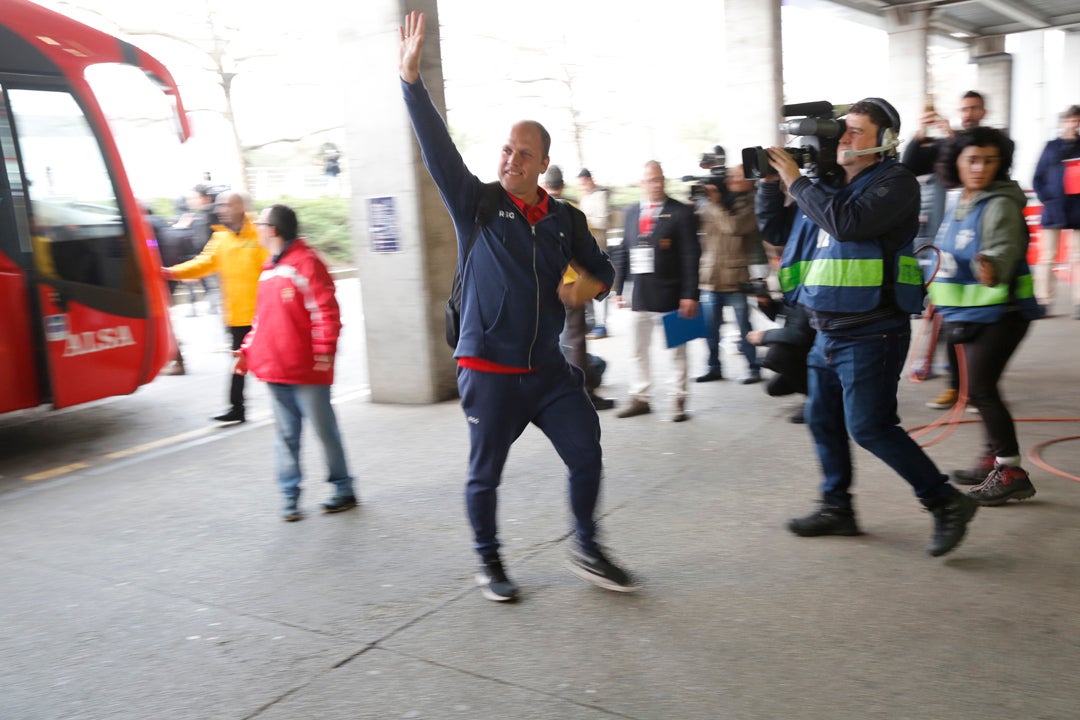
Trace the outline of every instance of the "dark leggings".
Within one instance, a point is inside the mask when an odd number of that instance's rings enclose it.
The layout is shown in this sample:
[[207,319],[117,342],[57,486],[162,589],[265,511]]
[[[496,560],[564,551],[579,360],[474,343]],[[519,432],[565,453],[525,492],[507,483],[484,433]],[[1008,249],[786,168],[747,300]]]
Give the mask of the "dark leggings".
[[948,387],[953,390],[959,390],[959,364],[956,349],[956,344],[947,339],[945,340],[947,358],[949,366],[948,375]]
[[967,372],[968,394],[969,403],[979,409],[984,425],[987,454],[998,457],[1014,457],[1020,454],[1014,421],[1000,393],[998,385],[1006,366],[1027,332],[1030,321],[1022,318],[1018,312],[1007,312],[998,322],[980,326],[974,338],[962,344]]
[[[245,376],[240,374],[230,373],[230,403],[233,409],[244,410],[244,392]],[[247,333],[251,330],[251,326],[229,326],[228,329],[231,339],[231,349],[234,351],[239,350]],[[229,365],[231,373],[232,363]]]

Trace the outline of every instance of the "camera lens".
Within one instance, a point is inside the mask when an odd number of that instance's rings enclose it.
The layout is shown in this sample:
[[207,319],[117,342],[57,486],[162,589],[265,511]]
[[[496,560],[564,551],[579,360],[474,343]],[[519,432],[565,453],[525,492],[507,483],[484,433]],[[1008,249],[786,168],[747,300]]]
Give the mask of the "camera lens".
[[837,120],[829,118],[812,118],[808,117],[785,121],[779,125],[780,131],[790,135],[803,136],[815,136],[823,138],[831,138],[836,137],[840,134],[841,126]]

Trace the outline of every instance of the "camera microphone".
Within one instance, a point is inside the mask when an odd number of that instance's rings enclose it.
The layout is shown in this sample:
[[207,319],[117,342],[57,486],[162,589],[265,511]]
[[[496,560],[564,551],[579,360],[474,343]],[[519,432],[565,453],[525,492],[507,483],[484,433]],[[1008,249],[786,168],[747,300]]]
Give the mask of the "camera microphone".
[[852,150],[843,151],[844,158],[850,158],[881,153],[889,151],[895,148],[900,144],[899,139],[883,145],[856,151]]

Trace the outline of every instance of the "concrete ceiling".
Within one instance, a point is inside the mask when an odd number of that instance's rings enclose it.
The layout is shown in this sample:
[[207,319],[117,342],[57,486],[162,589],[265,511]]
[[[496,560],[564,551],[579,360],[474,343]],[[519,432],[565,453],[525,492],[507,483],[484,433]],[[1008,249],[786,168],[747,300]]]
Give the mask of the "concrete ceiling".
[[899,11],[921,9],[930,9],[930,25],[933,31],[959,38],[976,38],[1052,28],[1069,29],[1080,32],[1080,1],[1076,0],[830,0],[834,4],[880,16],[887,10]]

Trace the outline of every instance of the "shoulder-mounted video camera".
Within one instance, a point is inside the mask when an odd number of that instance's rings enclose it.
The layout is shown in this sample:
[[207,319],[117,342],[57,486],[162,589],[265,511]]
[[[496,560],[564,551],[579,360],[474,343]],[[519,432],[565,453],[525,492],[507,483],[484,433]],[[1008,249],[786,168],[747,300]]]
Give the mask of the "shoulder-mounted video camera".
[[[779,125],[780,132],[797,137],[797,144],[783,148],[795,161],[800,170],[805,176],[813,178],[830,177],[838,172],[837,151],[839,140],[845,131],[845,124],[841,117],[847,113],[850,105],[835,106],[825,100],[783,106],[782,113],[786,120]],[[759,178],[771,172],[767,154],[762,146],[743,148],[742,157],[745,178]]]
[[724,186],[724,182],[726,175],[726,152],[722,146],[716,145],[712,150],[702,154],[699,163],[699,167],[708,171],[708,175],[702,176],[686,175],[681,178],[683,182],[691,183],[689,196],[691,200],[696,200],[705,196],[705,185],[712,185],[722,190]]

